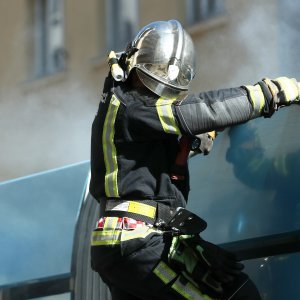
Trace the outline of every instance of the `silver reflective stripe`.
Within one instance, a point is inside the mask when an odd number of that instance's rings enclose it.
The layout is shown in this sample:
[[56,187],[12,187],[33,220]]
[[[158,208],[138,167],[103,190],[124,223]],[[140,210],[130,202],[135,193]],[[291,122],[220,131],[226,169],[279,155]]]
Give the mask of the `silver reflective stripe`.
[[92,246],[111,245],[117,245],[121,243],[121,237],[122,231],[120,230],[107,230],[105,231],[94,231],[92,234],[91,244]]
[[180,135],[180,130],[175,120],[175,118],[171,107],[174,100],[167,100],[160,98],[159,98],[156,103],[157,112],[161,123],[164,130],[167,133],[175,134]]
[[107,217],[105,220],[103,230],[108,230],[115,229],[117,228],[118,220],[120,218],[116,217]]
[[203,294],[192,284],[182,277],[181,276],[177,278],[177,279],[172,286],[172,288],[186,299],[191,300],[211,300],[213,299],[208,296]]
[[114,143],[115,127],[114,127],[118,109],[120,105],[120,101],[113,95],[110,102],[104,124],[103,134],[102,138],[104,157],[105,165],[106,169],[105,182],[105,191],[107,197],[119,197],[117,178],[118,171],[117,158],[116,148]]
[[167,284],[173,280],[177,275],[167,264],[162,261],[160,261],[158,265],[157,265],[153,271],[153,273],[159,277],[165,284]]
[[119,229],[117,229],[118,219],[118,217],[107,217],[105,221],[103,230],[97,230],[93,231],[92,236],[91,244],[92,246],[111,245],[115,245],[120,244],[122,231]]

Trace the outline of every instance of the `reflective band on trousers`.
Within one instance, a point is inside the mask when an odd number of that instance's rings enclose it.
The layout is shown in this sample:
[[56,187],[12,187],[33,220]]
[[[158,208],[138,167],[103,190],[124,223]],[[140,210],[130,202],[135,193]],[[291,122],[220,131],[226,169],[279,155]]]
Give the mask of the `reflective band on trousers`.
[[176,123],[174,115],[171,106],[174,101],[175,100],[168,100],[160,98],[159,98],[156,103],[157,111],[160,121],[165,132],[167,133],[180,135],[181,134],[179,128]]
[[104,156],[105,165],[106,169],[105,182],[105,192],[107,197],[119,197],[117,179],[118,170],[116,148],[114,142],[114,138],[115,130],[114,126],[120,102],[115,95],[113,95],[110,102],[105,120],[102,139]]
[[157,265],[153,271],[153,273],[159,277],[165,284],[167,284],[177,277],[177,275],[167,264],[162,261],[160,261],[158,265]]
[[167,285],[177,277],[178,277],[171,287],[174,290],[186,299],[193,300],[213,300],[209,296],[202,294],[192,283],[188,281],[182,276],[178,276],[175,271],[172,270],[167,264],[162,261],[160,261],[153,271],[154,274],[158,277]]
[[265,102],[265,98],[261,88],[258,84],[254,86],[245,86],[248,91],[249,92],[253,107],[254,110],[253,115],[257,117],[261,116],[262,109],[264,108]]
[[121,242],[128,241],[133,239],[137,239],[146,238],[149,234],[153,233],[160,234],[162,233],[156,230],[145,226],[145,227],[132,230],[122,230],[118,229],[114,230],[99,230],[93,231],[91,240],[91,244],[92,246],[113,245],[117,245],[121,243]]
[[120,244],[121,240],[120,239],[121,234],[121,230],[108,230],[104,231],[100,230],[102,231],[94,231],[92,234],[91,246],[112,245],[116,245]]
[[120,244],[121,231],[120,229],[116,229],[118,221],[118,218],[114,217],[110,217],[112,218],[107,218],[103,228],[103,230],[98,231],[100,230],[93,231],[92,236],[91,245],[93,246],[108,245],[115,245]]
[[203,294],[191,283],[187,281],[181,276],[179,276],[172,286],[172,288],[186,299],[191,300],[211,300],[213,299],[208,296]]

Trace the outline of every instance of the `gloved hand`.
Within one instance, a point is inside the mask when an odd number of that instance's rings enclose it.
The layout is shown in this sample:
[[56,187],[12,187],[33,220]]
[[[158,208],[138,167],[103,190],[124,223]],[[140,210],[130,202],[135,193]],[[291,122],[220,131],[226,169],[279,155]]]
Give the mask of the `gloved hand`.
[[192,142],[191,149],[193,151],[197,153],[202,153],[205,155],[209,154],[212,149],[213,145],[213,142],[217,135],[216,131],[212,131],[205,133],[196,135],[196,139]]
[[172,245],[168,256],[170,265],[180,270],[184,276],[192,282],[194,282],[199,289],[211,297],[222,297],[226,292],[226,286],[231,284],[237,277],[239,277],[244,266],[239,262],[233,254],[213,244],[202,239],[198,236],[194,235],[192,236],[182,235],[173,238]]
[[288,105],[295,102],[299,102],[300,98],[300,83],[294,78],[280,77],[273,80],[272,80],[268,78],[264,78],[263,81],[268,87],[273,97],[273,98],[275,105],[275,109],[283,105]]

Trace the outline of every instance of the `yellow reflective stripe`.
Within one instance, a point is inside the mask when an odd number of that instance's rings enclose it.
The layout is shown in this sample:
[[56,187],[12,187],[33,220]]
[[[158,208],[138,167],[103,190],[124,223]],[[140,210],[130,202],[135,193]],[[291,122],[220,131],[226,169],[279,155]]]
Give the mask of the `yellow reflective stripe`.
[[156,103],[157,112],[161,123],[163,128],[166,133],[176,134],[179,135],[181,134],[179,128],[176,123],[175,119],[171,106],[174,101],[175,100],[168,100],[160,98],[159,98]]
[[151,206],[140,202],[130,201],[129,200],[129,205],[127,211],[128,212],[139,214],[152,218],[154,218],[156,214],[156,207]]
[[105,231],[94,231],[92,234],[91,244],[92,246],[107,245],[117,245],[121,243],[121,237],[122,231],[120,230],[107,230]]
[[173,280],[177,275],[169,266],[162,261],[160,261],[158,265],[157,265],[153,271],[153,273],[159,277],[165,284],[167,284]]
[[109,230],[97,230],[93,231],[91,241],[91,245],[93,246],[106,245],[117,245],[121,243],[122,242],[134,239],[141,238],[146,238],[150,233],[162,234],[162,231],[145,226],[143,227],[132,230],[111,229]]
[[156,207],[147,204],[140,202],[132,200],[124,201],[120,200],[116,200],[110,199],[111,200],[107,201],[106,207],[106,211],[120,211],[129,212],[142,215],[154,219],[156,215]]
[[299,92],[297,84],[297,82],[294,82],[293,79],[290,79],[286,77],[280,77],[274,80],[279,83],[279,84],[281,88],[284,92],[287,100],[289,102],[294,100],[298,98],[299,96]]
[[185,282],[181,280],[184,278],[180,277],[179,277],[172,286],[172,290],[173,289],[176,291],[186,299],[191,300],[213,300],[209,296],[202,294],[194,285],[189,282]]
[[245,86],[248,91],[250,95],[250,99],[251,99],[254,111],[254,113],[253,111],[254,116],[261,116],[261,112],[265,104],[265,98],[261,88],[259,85],[254,85],[256,86]]
[[105,165],[106,169],[105,182],[105,192],[107,197],[119,197],[117,181],[117,176],[118,170],[116,148],[114,142],[114,138],[115,130],[114,126],[117,113],[120,103],[120,101],[113,95],[110,102],[104,124],[103,134],[102,138],[104,157]]

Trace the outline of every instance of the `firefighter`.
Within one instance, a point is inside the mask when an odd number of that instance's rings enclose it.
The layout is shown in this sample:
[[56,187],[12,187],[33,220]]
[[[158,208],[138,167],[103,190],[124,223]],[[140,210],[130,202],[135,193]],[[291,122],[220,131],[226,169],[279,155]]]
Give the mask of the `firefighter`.
[[207,223],[199,217],[185,209],[189,194],[188,153],[192,150],[206,154],[210,151],[215,132],[234,125],[246,122],[257,117],[270,117],[279,107],[299,102],[299,85],[296,80],[283,77],[272,80],[265,78],[256,84],[195,94],[188,94],[190,81],[194,78],[195,66],[195,53],[192,40],[177,20],[153,22],[144,27],[122,53],[111,52],[109,56],[110,71],[104,85],[103,94],[92,128],[90,194],[100,203],[100,215],[91,238],[91,265],[109,287],[113,299],[235,299],[252,300],[261,299],[254,284],[242,270],[243,266],[233,254],[203,239],[201,235]]

